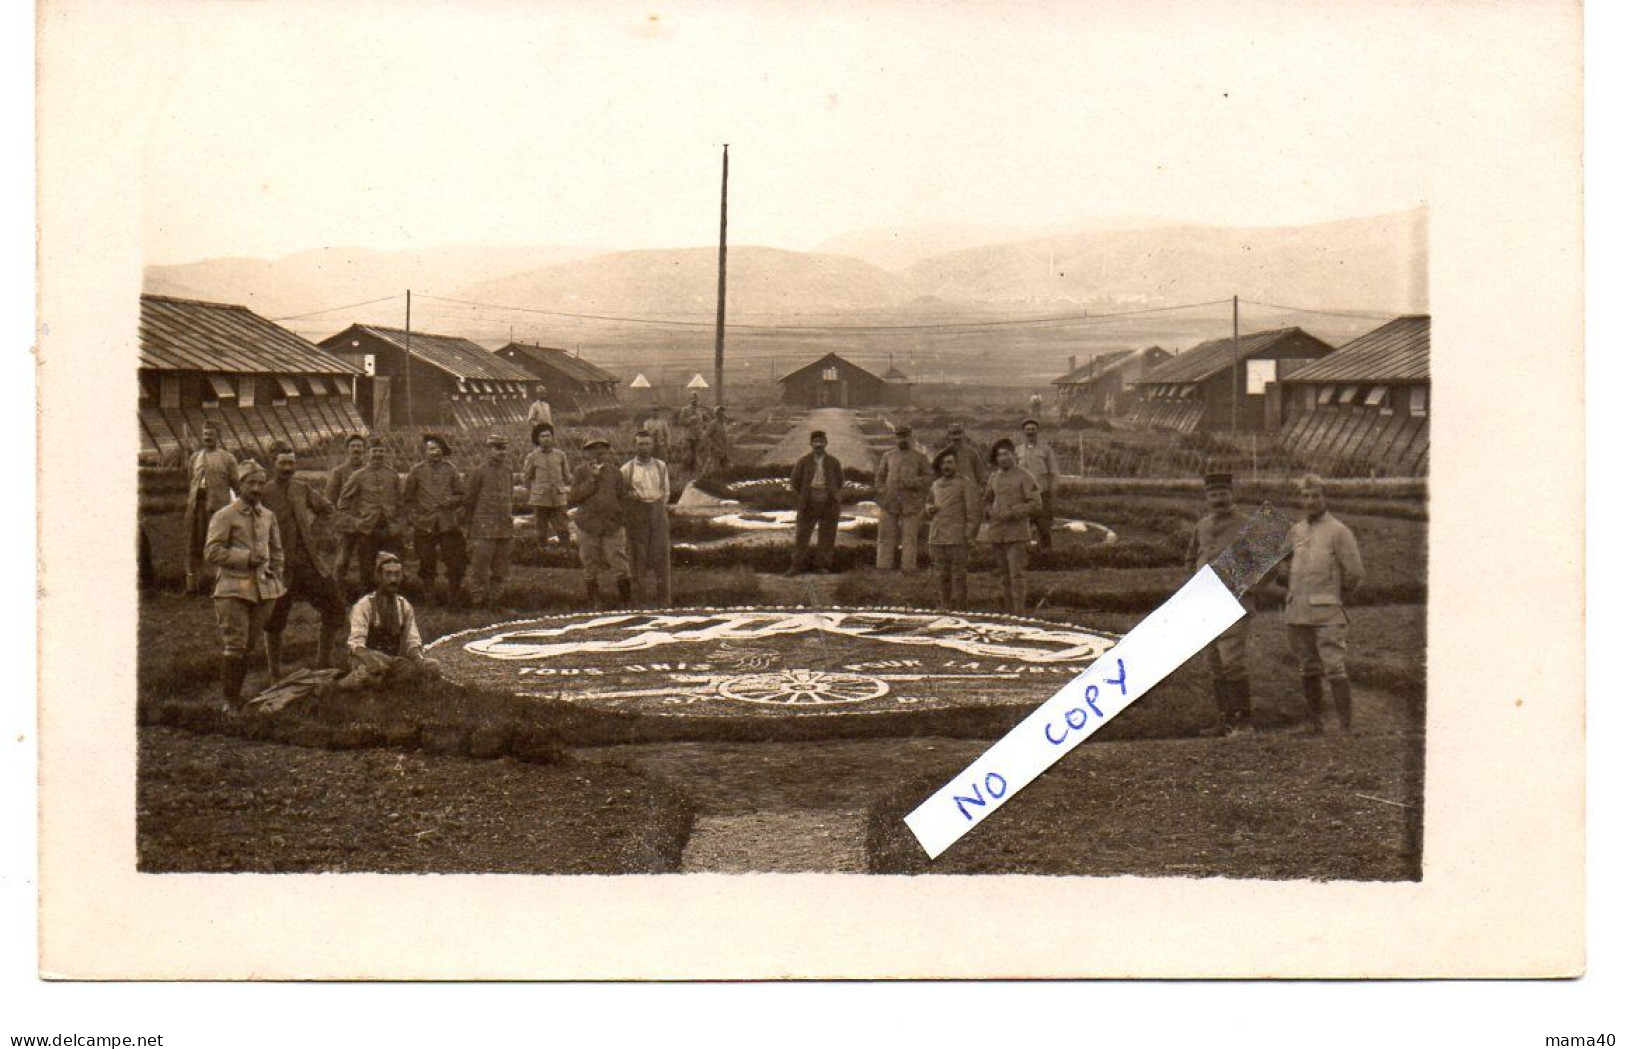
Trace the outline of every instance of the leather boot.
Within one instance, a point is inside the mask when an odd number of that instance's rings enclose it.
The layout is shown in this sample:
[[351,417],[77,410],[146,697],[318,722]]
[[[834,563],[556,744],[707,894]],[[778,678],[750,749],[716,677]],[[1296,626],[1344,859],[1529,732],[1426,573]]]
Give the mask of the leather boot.
[[1229,682],[1232,707],[1231,720],[1235,730],[1241,732],[1249,732],[1253,730],[1252,717],[1252,709],[1249,679],[1241,678]]
[[1324,731],[1321,720],[1323,711],[1323,683],[1320,675],[1304,675],[1303,680],[1303,692],[1308,713],[1307,720],[1309,734],[1320,735]]
[[338,631],[323,627],[319,629],[317,646],[316,669],[325,669],[331,667],[334,648],[334,644],[337,639]]
[[586,581],[585,586],[586,600],[585,602],[588,608],[595,610],[600,609],[600,594],[598,582],[596,578],[591,578]]
[[1345,677],[1333,677],[1328,679],[1336,714],[1343,732],[1347,733],[1351,731],[1352,717],[1352,699],[1350,681]]
[[1231,709],[1231,696],[1228,682],[1222,678],[1214,677],[1211,682],[1219,719],[1217,724],[1207,729],[1203,730],[1202,734],[1208,736],[1217,736],[1225,734],[1229,722]]
[[267,633],[263,639],[269,683],[273,684],[282,678],[283,673],[282,660],[283,640],[280,634]]
[[632,584],[630,578],[622,576],[617,579],[617,592],[621,608],[630,608],[632,603]]
[[239,657],[226,657],[223,662],[222,675],[222,695],[223,703],[227,710],[234,713],[241,709],[241,692],[246,672],[246,658]]

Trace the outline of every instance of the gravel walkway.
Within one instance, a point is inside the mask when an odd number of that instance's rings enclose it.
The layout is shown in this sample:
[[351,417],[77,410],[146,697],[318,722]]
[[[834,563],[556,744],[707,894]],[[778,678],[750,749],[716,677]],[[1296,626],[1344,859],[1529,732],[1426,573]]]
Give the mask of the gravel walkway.
[[828,436],[828,451],[841,461],[844,466],[872,470],[876,461],[868,439],[861,431],[857,417],[851,410],[835,408],[814,409],[797,419],[781,440],[763,455],[761,462],[770,465],[792,465],[809,450],[809,437],[812,430],[823,430]]

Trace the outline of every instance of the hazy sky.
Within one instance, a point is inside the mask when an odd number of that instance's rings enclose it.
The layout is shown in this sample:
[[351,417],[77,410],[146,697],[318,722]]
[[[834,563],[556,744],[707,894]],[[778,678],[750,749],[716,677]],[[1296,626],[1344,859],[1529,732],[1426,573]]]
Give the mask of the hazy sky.
[[1447,29],[1453,6],[1349,5],[1198,5],[848,3],[823,12],[809,4],[237,3],[190,1],[105,9],[94,31],[128,43],[108,79],[144,145],[140,182],[149,262],[175,262],[220,255],[275,255],[331,244],[391,249],[448,244],[550,244],[631,248],[714,244],[721,143],[732,143],[730,241],[802,249],[851,229],[947,221],[1036,227],[1095,217],[1163,217],[1231,225],[1295,224],[1410,207],[1426,200],[1432,64],[1421,56]]

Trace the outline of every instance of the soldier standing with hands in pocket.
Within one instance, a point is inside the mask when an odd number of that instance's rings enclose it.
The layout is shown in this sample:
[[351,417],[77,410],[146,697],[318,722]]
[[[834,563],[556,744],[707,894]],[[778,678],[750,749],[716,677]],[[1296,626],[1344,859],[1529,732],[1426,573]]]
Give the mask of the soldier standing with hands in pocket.
[[1352,694],[1346,667],[1348,617],[1343,602],[1363,583],[1365,572],[1357,543],[1350,529],[1327,511],[1322,479],[1312,473],[1299,481],[1299,502],[1306,516],[1290,528],[1287,541],[1293,553],[1275,579],[1287,589],[1285,616],[1290,647],[1299,664],[1308,716],[1307,732],[1314,735],[1322,734],[1323,681],[1329,685],[1338,719],[1344,732],[1352,730]]

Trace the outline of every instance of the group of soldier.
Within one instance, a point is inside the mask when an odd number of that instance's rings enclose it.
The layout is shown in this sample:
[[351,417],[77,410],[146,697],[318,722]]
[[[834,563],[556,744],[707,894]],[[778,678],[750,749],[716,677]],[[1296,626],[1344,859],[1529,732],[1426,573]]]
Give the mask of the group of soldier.
[[[973,542],[985,542],[994,554],[1005,610],[1019,614],[1026,608],[1026,567],[1031,544],[1046,552],[1052,545],[1054,491],[1060,472],[1056,452],[1042,436],[1037,418],[1023,420],[1020,440],[999,439],[985,455],[967,438],[963,424],[950,424],[942,448],[929,458],[916,446],[910,425],[893,429],[896,446],[882,453],[873,478],[879,520],[875,564],[877,571],[917,571],[922,532],[938,579],[940,601],[946,609],[964,609],[968,603],[968,566]],[[843,466],[827,449],[827,434],[815,430],[810,436],[811,450],[796,463],[790,482],[798,510],[791,575],[809,570],[832,571],[835,536],[839,524]]]
[[[910,426],[895,428],[896,446],[881,457],[874,480],[879,515],[876,569],[915,571],[922,526],[944,609],[968,608],[968,567],[973,543],[985,543],[992,555],[1006,612],[1021,613],[1026,609],[1026,570],[1030,548],[1051,549],[1055,487],[1060,473],[1055,450],[1042,438],[1037,418],[1023,420],[1020,439],[998,439],[985,455],[967,439],[963,425],[951,424],[941,448],[930,460],[915,446]],[[1290,556],[1270,578],[1286,591],[1285,614],[1290,648],[1300,670],[1309,731],[1321,732],[1325,692],[1329,689],[1338,721],[1346,731],[1352,723],[1352,698],[1346,663],[1348,617],[1343,603],[1362,583],[1365,572],[1352,530],[1327,511],[1322,479],[1308,474],[1296,485],[1304,517],[1289,530]],[[812,569],[831,573],[844,479],[842,463],[827,451],[827,435],[817,430],[810,435],[811,450],[796,463],[790,480],[797,511],[791,575]],[[1216,732],[1238,734],[1252,731],[1253,712],[1248,661],[1248,636],[1256,599],[1249,593],[1242,600],[1249,613],[1208,647],[1206,657],[1220,719]],[[1213,472],[1203,478],[1208,512],[1198,521],[1187,552],[1187,569],[1194,571],[1216,558],[1237,536],[1247,517],[1236,508],[1231,474]]]
[[[293,604],[303,600],[320,616],[317,665],[346,668],[340,687],[368,687],[436,674],[435,663],[425,659],[412,605],[403,594],[405,536],[410,533],[422,599],[479,607],[499,601],[515,539],[515,475],[503,434],[487,437],[483,462],[465,475],[450,462],[447,440],[431,433],[422,437],[422,458],[401,478],[382,439],[350,436],[345,457],[320,487],[300,479],[294,451],[276,448],[269,472],[256,460],[236,461],[209,427],[191,463],[187,589],[192,592],[208,567],[218,572],[212,590],[223,651],[223,702],[238,709],[248,661],[262,643],[270,679],[283,675],[282,638]],[[944,609],[968,608],[968,569],[973,543],[987,544],[1007,612],[1024,612],[1029,548],[1050,549],[1058,461],[1036,418],[1027,418],[1018,439],[1002,438],[983,454],[954,423],[934,457],[926,458],[906,425],[894,429],[895,445],[881,456],[873,480],[879,514],[875,569],[915,572],[923,533]],[[535,422],[518,474],[541,548],[554,541],[580,558],[586,607],[628,607],[638,586],[657,608],[672,604],[669,505],[674,489],[666,455],[703,465],[706,427],[726,428],[726,415],[719,407],[690,445],[688,424],[679,416],[681,444],[653,418],[635,433],[633,455],[619,464],[608,440],[594,436],[581,445],[587,460],[572,468],[550,421]],[[1358,545],[1348,527],[1327,512],[1323,483],[1311,474],[1297,484],[1303,516],[1290,530],[1291,555],[1272,576],[1284,589],[1289,645],[1299,667],[1311,730],[1318,732],[1327,689],[1340,725],[1352,723],[1345,600],[1365,578]],[[789,573],[831,572],[846,475],[822,431],[811,432],[809,451],[794,465],[789,482],[797,510]],[[1223,734],[1252,731],[1248,640],[1255,598],[1242,598],[1249,613],[1211,644],[1205,653]],[[1203,481],[1208,512],[1197,522],[1185,559],[1191,571],[1219,556],[1248,518],[1236,508],[1231,475],[1211,472]],[[339,538],[331,564],[318,543],[318,522],[326,519]],[[344,589],[352,562],[357,566],[362,596],[348,608]]]
[[[424,658],[412,604],[402,593],[407,535],[416,558],[421,599],[481,607],[500,601],[515,538],[515,475],[503,433],[488,436],[482,463],[465,474],[450,462],[448,441],[433,433],[422,437],[422,458],[401,478],[383,439],[352,435],[345,442],[345,458],[319,486],[299,478],[297,455],[284,445],[273,448],[271,471],[254,459],[239,460],[220,446],[218,430],[207,426],[190,464],[186,590],[191,594],[212,569],[212,593],[223,652],[222,701],[232,711],[240,708],[248,660],[263,646],[268,674],[273,682],[283,676],[282,636],[294,603],[302,601],[316,609],[320,623],[316,664],[346,669],[340,688],[364,688],[437,673],[434,662]],[[649,601],[670,605],[669,466],[654,454],[654,434],[639,430],[632,457],[618,464],[607,439],[591,436],[581,447],[588,460],[572,469],[550,422],[537,422],[518,475],[536,523],[537,544],[576,550],[584,577],[586,604],[596,608],[612,594],[622,607],[633,601],[634,583],[652,579]],[[330,522],[338,540],[336,557],[326,558],[318,540],[320,521]],[[362,596],[348,606],[345,590],[351,564],[356,565]],[[340,637],[344,637],[344,659],[335,660]]]

